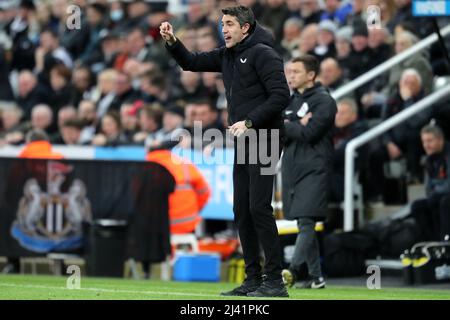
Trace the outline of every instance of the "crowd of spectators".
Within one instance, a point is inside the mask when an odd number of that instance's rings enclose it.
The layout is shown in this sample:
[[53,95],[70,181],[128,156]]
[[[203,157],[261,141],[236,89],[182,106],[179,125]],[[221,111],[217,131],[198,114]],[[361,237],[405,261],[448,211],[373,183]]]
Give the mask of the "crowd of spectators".
[[[201,0],[168,1],[82,0],[2,0],[0,8],[0,145],[22,145],[27,132],[33,129],[45,130],[54,144],[107,146],[130,145],[146,145],[152,148],[173,147],[173,135],[186,129],[193,133],[196,121],[201,121],[203,130],[213,128],[224,132],[227,127],[227,103],[221,74],[182,71],[169,56],[159,33],[160,22],[168,21],[173,25],[177,36],[189,50],[208,51],[224,44],[220,26],[221,8],[237,4],[251,6],[260,25],[272,31],[276,41],[276,49],[286,62],[302,54],[314,54],[321,62],[319,80],[332,91],[363,74],[391,57],[404,51],[434,31],[431,19],[412,17],[411,0]],[[342,179],[344,148],[349,140],[366,130],[371,120],[384,120],[398,113],[432,92],[435,77],[448,75],[445,57],[437,44],[427,50],[418,52],[358,89],[339,103],[335,138],[337,179]],[[383,187],[383,162],[406,157],[411,180],[422,179],[420,130],[436,114],[423,112],[386,134],[366,151],[370,197],[377,199]],[[369,5],[378,8],[380,15],[374,18],[368,14]],[[180,12],[173,11],[172,4],[186,3]],[[343,199],[337,186],[336,200]],[[80,11],[69,9],[74,4]]]

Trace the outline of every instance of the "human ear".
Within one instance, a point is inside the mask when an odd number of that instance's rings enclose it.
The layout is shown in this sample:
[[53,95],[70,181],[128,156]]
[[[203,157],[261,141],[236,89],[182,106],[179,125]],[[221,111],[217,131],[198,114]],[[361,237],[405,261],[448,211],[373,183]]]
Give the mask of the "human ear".
[[247,34],[248,33],[250,29],[250,25],[249,23],[245,23],[241,28],[243,32],[243,34]]

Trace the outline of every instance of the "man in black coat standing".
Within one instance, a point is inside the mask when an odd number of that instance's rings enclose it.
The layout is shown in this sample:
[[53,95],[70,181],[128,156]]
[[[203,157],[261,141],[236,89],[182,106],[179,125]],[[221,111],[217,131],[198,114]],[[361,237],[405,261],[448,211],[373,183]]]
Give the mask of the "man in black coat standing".
[[[226,45],[208,52],[196,53],[189,52],[173,34],[172,26],[168,22],[161,23],[160,32],[166,43],[166,48],[185,71],[222,72],[228,105],[230,132],[236,137],[242,137],[254,130],[260,138],[259,129],[269,129],[280,130],[282,126],[282,112],[288,104],[289,90],[285,77],[282,59],[273,49],[274,43],[273,37],[256,22],[252,10],[243,6],[223,8],[222,29]],[[233,170],[234,204],[233,210],[243,250],[247,278],[240,287],[221,294],[232,296],[287,297],[288,294],[281,278],[281,256],[277,229],[271,204],[274,175],[261,172],[264,166],[259,159],[256,164],[249,163],[249,152],[247,147],[243,164],[236,155],[241,150],[239,144],[240,139],[236,139],[235,150],[235,161]],[[260,244],[265,254],[264,278],[263,278],[259,252]],[[275,152],[281,151],[280,143]]]
[[284,153],[282,161],[282,190],[283,210],[285,218],[292,220],[296,219],[298,223],[299,233],[296,241],[294,253],[289,269],[282,270],[283,279],[287,286],[292,286],[298,279],[298,273],[301,266],[306,262],[310,279],[303,284],[302,288],[324,288],[325,284],[321,270],[318,243],[315,232],[315,223],[319,220],[323,220],[327,213],[328,194],[331,180],[333,152],[332,131],[337,110],[336,103],[327,90],[319,83],[314,81],[319,71],[319,63],[317,59],[309,54],[292,60],[288,69],[288,79],[290,87],[294,90],[289,106],[285,111],[285,132],[286,140]]

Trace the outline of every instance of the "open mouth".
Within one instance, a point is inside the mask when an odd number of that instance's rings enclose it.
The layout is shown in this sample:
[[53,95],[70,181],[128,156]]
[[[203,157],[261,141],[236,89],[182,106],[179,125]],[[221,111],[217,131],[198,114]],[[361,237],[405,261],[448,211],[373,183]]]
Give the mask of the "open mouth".
[[231,36],[225,36],[224,38],[226,42],[230,41],[232,39]]

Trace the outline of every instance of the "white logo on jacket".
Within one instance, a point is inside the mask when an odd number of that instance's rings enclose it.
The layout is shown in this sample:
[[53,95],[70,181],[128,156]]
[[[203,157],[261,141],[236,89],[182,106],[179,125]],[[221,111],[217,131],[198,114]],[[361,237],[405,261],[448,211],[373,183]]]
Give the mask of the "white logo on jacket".
[[305,116],[308,112],[309,108],[308,104],[305,101],[300,108],[297,113],[297,116],[301,118]]
[[240,62],[244,64],[247,62],[247,58],[243,59],[244,58],[240,58]]

